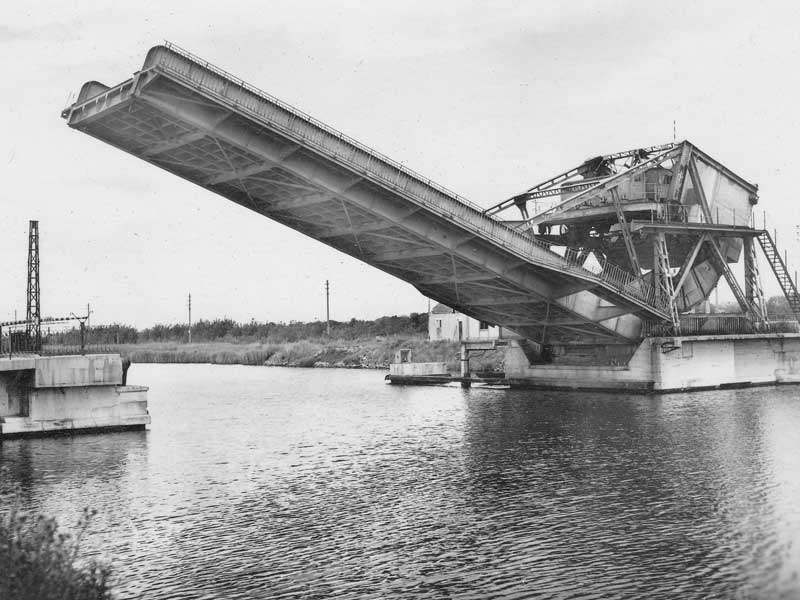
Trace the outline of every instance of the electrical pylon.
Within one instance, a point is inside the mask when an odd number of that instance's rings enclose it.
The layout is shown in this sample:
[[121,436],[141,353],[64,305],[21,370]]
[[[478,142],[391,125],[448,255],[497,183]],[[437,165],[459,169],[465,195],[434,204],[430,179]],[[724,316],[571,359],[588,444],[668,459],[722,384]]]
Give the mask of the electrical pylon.
[[38,221],[30,220],[29,226],[28,270],[27,279],[27,303],[26,318],[27,324],[26,328],[28,340],[33,340],[34,346],[33,350],[37,352],[41,350],[41,317],[40,294],[39,263],[39,236]]

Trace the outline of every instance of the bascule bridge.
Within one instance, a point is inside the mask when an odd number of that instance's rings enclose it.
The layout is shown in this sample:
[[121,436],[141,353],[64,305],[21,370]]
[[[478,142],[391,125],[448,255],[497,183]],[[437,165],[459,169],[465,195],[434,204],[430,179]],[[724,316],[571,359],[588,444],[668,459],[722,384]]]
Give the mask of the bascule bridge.
[[[501,326],[511,338],[508,365],[520,381],[537,379],[558,387],[559,368],[568,369],[573,382],[595,380],[605,367],[630,371],[608,379],[610,386],[659,389],[653,369],[634,373],[643,353],[655,354],[654,348],[678,348],[688,336],[733,335],[762,340],[791,339],[781,330],[795,326],[771,323],[766,313],[756,252],[762,248],[796,315],[800,313],[800,297],[768,232],[753,225],[758,189],[688,141],[597,156],[491,208],[478,206],[247,83],[172,45],[151,48],[140,71],[113,88],[95,81],[84,84],[76,102],[62,112],[68,125],[363,261],[415,286],[422,294],[480,320]],[[740,314],[723,318],[703,313],[702,305],[723,278],[740,305]],[[738,280],[732,265],[742,262]]]

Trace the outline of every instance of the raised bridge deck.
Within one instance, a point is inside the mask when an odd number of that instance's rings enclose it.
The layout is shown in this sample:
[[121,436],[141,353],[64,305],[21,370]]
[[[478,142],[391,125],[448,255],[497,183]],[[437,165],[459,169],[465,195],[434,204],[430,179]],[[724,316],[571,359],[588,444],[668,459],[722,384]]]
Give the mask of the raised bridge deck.
[[549,246],[483,213],[483,209],[301,112],[173,45],[152,47],[142,67],[132,78],[112,88],[96,82],[85,83],[76,102],[62,113],[69,125],[361,260],[414,285],[423,294],[478,319],[507,327],[532,340],[542,340],[545,327],[551,340],[638,339],[644,319],[670,319],[664,301],[648,283],[609,263],[594,269],[582,267],[577,255],[554,252]]

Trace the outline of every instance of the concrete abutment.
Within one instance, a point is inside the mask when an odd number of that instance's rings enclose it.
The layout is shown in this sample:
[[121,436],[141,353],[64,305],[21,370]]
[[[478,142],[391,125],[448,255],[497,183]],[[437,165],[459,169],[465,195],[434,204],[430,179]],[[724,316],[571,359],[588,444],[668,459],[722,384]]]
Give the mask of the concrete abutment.
[[800,334],[741,334],[674,337],[651,337],[641,341],[625,364],[568,364],[556,362],[548,364],[532,364],[518,341],[511,341],[505,352],[505,380],[511,387],[556,389],[617,390],[651,393],[790,383],[800,383]]
[[0,439],[13,437],[71,432],[131,429],[143,429],[150,421],[147,405],[147,386],[123,385],[122,362],[118,354],[97,354],[96,355],[44,357],[38,356],[20,356],[0,359]]

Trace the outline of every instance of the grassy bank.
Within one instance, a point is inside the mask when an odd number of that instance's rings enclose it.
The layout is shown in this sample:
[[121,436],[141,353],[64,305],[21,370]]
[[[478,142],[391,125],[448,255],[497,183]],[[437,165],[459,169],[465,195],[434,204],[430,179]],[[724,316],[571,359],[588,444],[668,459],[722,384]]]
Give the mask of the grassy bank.
[[[308,367],[371,368],[386,369],[399,348],[410,348],[413,362],[446,362],[451,370],[456,371],[458,366],[459,343],[443,341],[430,342],[423,338],[410,338],[403,335],[351,340],[341,340],[321,338],[289,342],[258,342],[250,343],[216,342],[187,344],[171,342],[128,344],[119,345],[114,348],[135,363],[194,363],[231,364]],[[482,356],[471,358],[472,370],[490,370],[500,366],[501,354],[497,352],[488,352]]]

